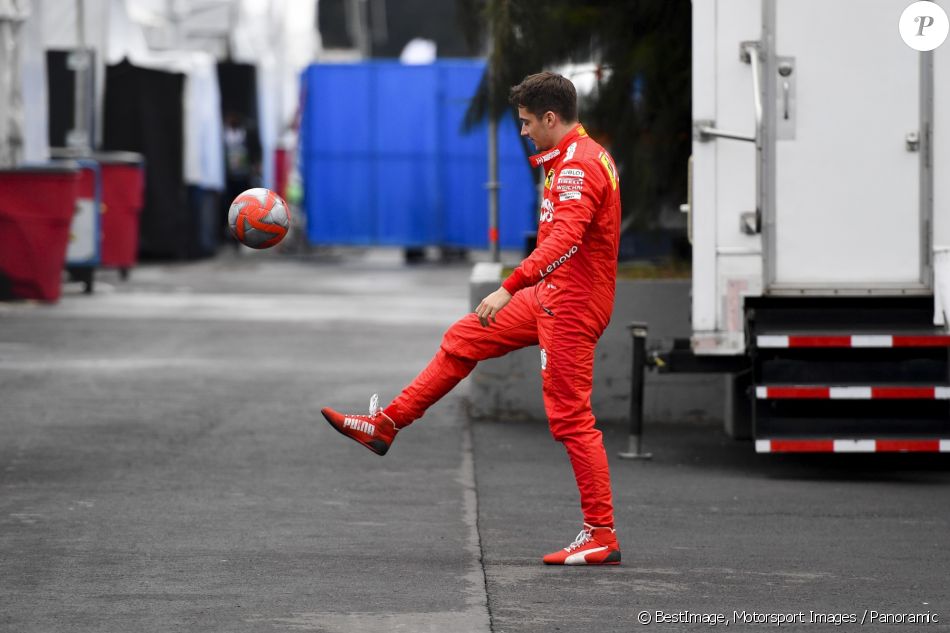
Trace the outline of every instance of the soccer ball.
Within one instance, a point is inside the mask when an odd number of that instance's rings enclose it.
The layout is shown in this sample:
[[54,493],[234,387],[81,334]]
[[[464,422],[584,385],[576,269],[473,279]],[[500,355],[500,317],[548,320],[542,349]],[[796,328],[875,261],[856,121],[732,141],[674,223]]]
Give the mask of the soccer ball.
[[255,249],[269,248],[279,243],[286,235],[289,230],[291,222],[290,211],[285,201],[275,193],[265,188],[253,188],[240,193],[231,204],[228,215],[228,223],[232,233],[242,244]]

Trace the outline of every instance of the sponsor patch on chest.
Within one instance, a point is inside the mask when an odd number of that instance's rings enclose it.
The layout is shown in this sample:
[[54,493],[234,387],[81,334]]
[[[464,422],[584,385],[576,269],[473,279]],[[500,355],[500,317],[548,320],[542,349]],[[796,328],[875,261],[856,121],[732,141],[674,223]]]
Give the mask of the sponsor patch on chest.
[[555,184],[555,191],[560,192],[579,192],[583,190],[584,182],[584,171],[580,169],[563,169],[558,175]]
[[610,180],[613,191],[617,189],[618,179],[616,168],[612,160],[606,152],[600,152],[599,157],[598,157],[606,172]]

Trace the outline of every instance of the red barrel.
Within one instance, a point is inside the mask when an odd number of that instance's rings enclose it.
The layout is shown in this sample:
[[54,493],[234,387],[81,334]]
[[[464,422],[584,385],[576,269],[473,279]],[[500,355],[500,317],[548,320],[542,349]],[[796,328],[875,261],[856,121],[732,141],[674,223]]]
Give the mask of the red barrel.
[[287,188],[291,167],[291,154],[287,149],[281,148],[274,149],[274,178],[275,186],[274,191],[280,196],[286,200],[287,196]]
[[144,171],[142,157],[137,154],[118,152],[95,153],[94,158],[100,162],[102,173],[102,203],[101,228],[102,234],[100,262],[102,266],[119,268],[125,271],[136,264],[138,251],[140,214],[144,203]]
[[53,302],[59,299],[61,292],[62,272],[65,261],[71,221],[75,212],[80,173],[74,165],[57,165],[0,171],[0,293],[17,298],[34,299]]

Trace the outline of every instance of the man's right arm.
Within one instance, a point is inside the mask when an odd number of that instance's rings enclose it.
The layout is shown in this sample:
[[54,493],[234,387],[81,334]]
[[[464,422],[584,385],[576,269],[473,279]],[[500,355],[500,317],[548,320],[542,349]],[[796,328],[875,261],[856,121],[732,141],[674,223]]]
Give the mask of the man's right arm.
[[[595,161],[585,161],[581,163],[568,163],[568,168],[562,169],[552,186],[558,198],[555,203],[552,231],[501,285],[512,295],[519,290],[536,284],[570,258],[581,248],[583,237],[604,194],[605,178]],[[566,170],[574,172],[572,176],[562,176]],[[577,176],[578,172],[584,175]]]

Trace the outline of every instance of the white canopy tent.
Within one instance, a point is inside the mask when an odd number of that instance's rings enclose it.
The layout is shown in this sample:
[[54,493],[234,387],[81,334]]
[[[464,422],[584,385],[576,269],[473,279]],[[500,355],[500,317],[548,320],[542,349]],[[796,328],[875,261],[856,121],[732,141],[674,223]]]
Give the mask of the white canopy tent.
[[0,0],[0,168],[8,168],[24,162],[39,162],[48,159],[48,150],[46,140],[46,104],[45,59],[41,47],[30,45],[37,40],[39,32],[37,16],[38,8],[29,0]]
[[[8,155],[10,163],[44,161],[48,156],[45,50],[87,48],[95,52],[94,130],[101,130],[104,66],[127,59],[135,65],[186,74],[185,107],[186,133],[184,163],[187,183],[218,189],[222,188],[221,125],[215,65],[221,58],[257,66],[258,106],[263,154],[269,159],[294,119],[297,110],[300,72],[319,54],[319,39],[316,27],[317,0],[0,0],[0,165]],[[272,185],[273,161],[264,160],[264,186]]]

